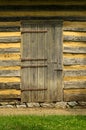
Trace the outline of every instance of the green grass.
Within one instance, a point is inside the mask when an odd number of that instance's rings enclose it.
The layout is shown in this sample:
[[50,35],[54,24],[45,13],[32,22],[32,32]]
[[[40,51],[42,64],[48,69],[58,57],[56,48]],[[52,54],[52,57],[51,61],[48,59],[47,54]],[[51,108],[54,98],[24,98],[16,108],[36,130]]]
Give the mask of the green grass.
[[20,116],[18,115],[16,116],[0,116],[0,130],[86,130],[86,116],[54,116],[56,115],[50,116],[36,116],[24,115]]

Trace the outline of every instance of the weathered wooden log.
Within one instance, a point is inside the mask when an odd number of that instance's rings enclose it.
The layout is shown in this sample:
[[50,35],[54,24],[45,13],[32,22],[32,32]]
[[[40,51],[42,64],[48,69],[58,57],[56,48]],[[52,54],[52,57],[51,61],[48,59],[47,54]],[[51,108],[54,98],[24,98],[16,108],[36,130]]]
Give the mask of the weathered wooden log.
[[66,31],[74,32],[72,31],[77,32],[86,32],[86,28],[79,28],[73,27],[75,28],[69,27],[64,27],[63,30]]
[[63,64],[66,65],[86,65],[86,58],[68,58],[64,57]]
[[20,60],[0,60],[0,66],[19,66],[21,64]]
[[79,42],[83,41],[81,42],[86,42],[86,37],[84,36],[63,36],[63,40],[66,41],[71,41],[75,42],[73,41],[78,42],[79,40]]
[[20,30],[20,26],[0,26],[0,32],[19,32]]
[[0,43],[17,43],[21,41],[21,38],[18,36],[9,36],[7,37],[0,37]]
[[71,89],[80,88],[86,88],[86,81],[64,81],[64,88],[66,89],[70,89],[73,88]]
[[64,48],[63,52],[66,53],[77,53],[86,54],[86,47],[64,47]]
[[20,70],[0,70],[0,76],[10,77],[11,76],[18,76],[19,78],[20,74]]
[[0,89],[13,89],[20,90],[20,83],[18,82],[12,83],[14,82],[10,83],[0,83]]
[[[86,70],[64,70],[64,76],[86,76]],[[84,69],[84,68],[83,67],[83,69]]]

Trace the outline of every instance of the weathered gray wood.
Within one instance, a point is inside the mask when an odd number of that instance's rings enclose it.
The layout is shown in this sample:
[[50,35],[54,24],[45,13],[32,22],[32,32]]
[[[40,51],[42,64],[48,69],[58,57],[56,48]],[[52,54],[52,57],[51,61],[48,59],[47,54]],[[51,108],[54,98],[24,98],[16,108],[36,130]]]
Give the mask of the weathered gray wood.
[[0,66],[20,66],[21,64],[20,60],[0,60]]
[[21,38],[18,36],[9,36],[7,37],[0,37],[0,43],[16,43],[21,42]]
[[0,83],[0,89],[13,89],[20,90],[20,83],[16,82],[14,83]]
[[20,48],[3,48],[5,49],[1,48],[0,49],[0,53],[11,53],[20,52]]
[[[42,67],[32,68],[26,67],[28,68],[23,68],[21,71],[22,87],[21,85],[22,90],[31,88],[36,89],[47,88],[47,91],[26,91],[28,92],[24,91],[22,92],[21,97],[22,102],[38,102],[38,101],[42,102],[49,101],[47,102],[58,101],[62,101],[63,97],[62,88],[62,79],[61,81],[62,75],[62,71],[59,72],[55,71],[54,72],[54,67],[59,68],[62,70],[62,52],[59,51],[62,51],[62,39],[58,38],[62,35],[62,23],[60,24],[61,21],[26,21],[26,24],[24,20],[24,24],[22,21],[22,30],[26,28],[28,29],[26,30],[48,30],[48,32],[46,33],[23,33],[22,36],[22,53],[21,55],[22,59],[26,58],[31,59],[36,59],[36,60],[31,60],[23,61],[22,64],[23,65],[27,64],[32,65],[37,65],[41,64],[42,66],[47,64],[47,67]],[[37,60],[38,59],[47,59],[47,61]],[[58,75],[59,76],[59,80],[58,77]],[[58,82],[57,81],[58,78]],[[60,52],[57,52],[58,51]]]
[[[86,76],[86,70],[64,70],[64,76]],[[84,69],[84,68],[83,67],[83,69]]]
[[66,53],[77,53],[86,54],[86,47],[64,47],[64,48],[63,52]]
[[19,78],[20,74],[20,70],[0,70],[0,76],[10,77],[11,76],[18,76]]
[[86,65],[86,58],[68,58],[64,57],[63,64],[66,65]]
[[58,70],[62,70],[63,68],[63,62],[62,64],[63,58],[63,45],[62,32],[62,25],[63,27],[62,22],[61,20],[60,23],[57,23],[57,34],[56,32],[57,40],[57,68]]
[[58,93],[57,91],[58,97],[58,101],[63,101],[63,74],[62,70],[58,70],[57,73],[57,84],[58,90],[57,88]]
[[20,31],[20,27],[18,26],[0,26],[0,32],[19,32]]
[[64,27],[63,30],[66,31],[70,31],[74,32],[72,31],[77,32],[86,32],[86,28],[79,28],[73,27],[75,28],[69,27]]
[[50,46],[49,51],[49,57],[51,57],[50,62],[50,64],[48,61],[49,66],[48,69],[49,77],[48,81],[49,79],[49,91],[50,97],[49,97],[51,101],[61,101],[63,100],[62,85],[62,71],[54,71],[55,68],[59,70],[62,70],[62,54],[63,56],[62,51],[62,47],[63,49],[62,44],[62,38],[61,40],[62,36],[62,21],[58,21],[56,25],[52,25],[52,30],[48,40],[49,44],[48,46]]
[[86,88],[86,81],[64,81],[64,87],[65,89],[69,89],[74,88],[72,89],[79,88]]
[[[37,34],[35,35],[37,35],[37,39],[39,39],[35,42],[39,42],[37,44],[38,49],[37,47],[37,54],[40,59],[44,59],[45,58],[46,60],[47,56],[46,54],[45,56],[45,34],[46,36],[48,32],[46,31],[47,30],[45,25],[44,24],[42,25],[37,25],[36,29],[37,27],[37,30],[42,30],[40,31],[44,30],[47,32],[45,32]],[[45,67],[40,68],[39,66],[38,71],[38,76],[37,74],[38,78],[37,80],[38,84],[37,88],[45,88],[46,83],[45,82],[46,74],[45,76],[46,71],[45,73],[46,69]],[[38,92],[38,95],[37,100],[40,99],[45,101],[45,96],[46,96],[45,92],[47,91],[40,91],[42,92]],[[41,63],[40,60],[39,62]],[[45,63],[44,64],[45,66]]]
[[84,36],[65,36],[64,34],[63,39],[65,41],[72,41],[79,42],[77,41],[82,42],[80,41],[85,42],[86,42],[86,37]]

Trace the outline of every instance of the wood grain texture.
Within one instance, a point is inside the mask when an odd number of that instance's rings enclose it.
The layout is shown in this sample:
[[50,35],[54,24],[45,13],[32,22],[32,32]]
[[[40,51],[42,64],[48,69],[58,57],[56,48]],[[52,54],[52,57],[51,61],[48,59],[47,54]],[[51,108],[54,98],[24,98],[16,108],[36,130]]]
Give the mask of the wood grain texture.
[[86,65],[86,58],[70,58],[72,57],[68,58],[64,57],[63,64],[66,65]]
[[84,54],[86,53],[86,47],[64,47],[64,48],[63,52],[66,53],[76,53],[81,54],[79,53]]
[[0,60],[0,66],[20,66],[21,63],[20,60]]
[[[25,102],[35,102],[39,101],[44,102],[60,101],[63,99],[62,86],[62,80],[60,80],[62,77],[62,71],[61,71],[57,73],[57,71],[54,71],[54,67],[59,69],[62,70],[62,62],[60,58],[62,58],[62,39],[58,38],[62,35],[62,23],[60,23],[61,21],[42,21],[37,20],[39,21],[26,21],[26,24],[24,20],[22,24],[22,29],[33,30],[35,30],[35,33],[33,32],[22,33],[22,58],[34,59],[42,59],[42,60],[24,60],[22,63],[23,64],[36,65],[36,66],[40,64],[42,65],[42,67],[35,67],[31,68],[29,67],[22,69],[22,89],[28,89],[30,88],[37,89],[35,88],[40,89],[47,88],[47,90],[45,91],[26,91],[28,92],[24,91],[22,93],[22,101]],[[37,30],[49,30],[45,33],[37,33]],[[59,75],[60,79],[57,81]],[[47,65],[45,68],[44,65],[48,64]],[[48,60],[43,60],[44,59],[46,59]],[[29,49],[26,48],[30,47],[29,48]],[[27,44],[24,44],[25,43]]]
[[18,78],[20,75],[20,70],[0,70],[0,76],[5,77],[17,76]]
[[1,26],[0,24],[0,32],[19,32],[20,30],[20,26],[7,26],[9,25],[5,26]]
[[78,27],[79,28],[75,27],[74,28],[70,27],[64,27],[63,29],[64,31],[77,32],[86,32],[86,28],[82,28]]
[[18,36],[10,36],[12,37],[9,36],[7,37],[0,37],[0,43],[17,43],[21,41],[21,38]]
[[63,39],[65,41],[72,41],[75,42],[73,41],[77,42],[81,42],[79,41],[84,42],[86,42],[86,37],[84,36],[64,36]]
[[64,81],[64,88],[67,89],[71,89],[82,88],[86,88],[86,81],[81,81],[83,80],[79,81]]
[[64,76],[86,76],[86,69],[85,71],[83,67],[83,70],[64,70]]

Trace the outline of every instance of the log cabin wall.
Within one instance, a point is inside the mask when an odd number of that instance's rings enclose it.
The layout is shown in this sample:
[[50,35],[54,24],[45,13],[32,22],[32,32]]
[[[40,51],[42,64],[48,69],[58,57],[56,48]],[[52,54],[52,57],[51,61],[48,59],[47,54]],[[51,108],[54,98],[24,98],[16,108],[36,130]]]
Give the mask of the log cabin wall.
[[86,2],[85,0],[81,1],[76,0],[71,0],[67,1],[67,0],[63,1],[49,0],[47,2],[44,0],[40,3],[40,1],[38,0],[36,2],[32,1],[27,1],[25,2],[24,0],[18,1],[17,0],[8,2],[8,0],[3,0],[0,4],[0,101],[5,100],[20,100],[21,93],[20,86],[21,80],[20,73],[21,67],[20,63],[21,59],[21,37],[20,24],[22,20],[36,19],[37,17],[46,19],[46,18],[51,19],[59,19],[63,21],[63,82],[63,100],[66,101],[70,101],[77,100],[75,101],[81,100],[86,101]]
[[73,22],[65,21],[63,27],[63,37],[64,35],[63,42],[63,57],[64,73],[64,100],[67,101],[75,101],[73,100],[77,101],[79,100],[86,101],[86,22]]
[[20,26],[20,22],[0,22],[0,101],[6,100],[10,101],[12,100],[16,100],[20,99],[20,49],[21,39]]

